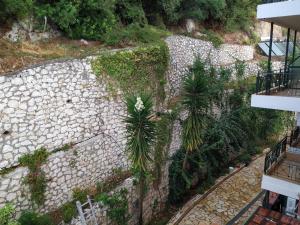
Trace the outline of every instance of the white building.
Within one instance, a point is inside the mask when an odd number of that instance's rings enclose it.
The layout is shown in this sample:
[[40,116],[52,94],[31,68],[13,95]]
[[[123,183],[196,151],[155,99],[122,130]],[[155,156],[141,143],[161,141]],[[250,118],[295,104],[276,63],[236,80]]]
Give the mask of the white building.
[[[257,18],[270,23],[271,27],[269,49],[269,53],[268,70],[262,73],[257,76],[256,93],[252,95],[251,102],[252,107],[290,111],[297,113],[297,127],[300,126],[300,109],[300,56],[297,54],[295,46],[297,38],[297,31],[300,30],[300,0],[265,0],[257,7]],[[266,155],[264,173],[262,183],[262,188],[267,191],[264,201],[264,207],[295,218],[300,218],[300,204],[298,205],[300,197],[300,128],[296,127],[291,134],[283,139]],[[284,67],[278,71],[273,71],[271,67],[273,39],[273,24],[287,28],[286,53]]]

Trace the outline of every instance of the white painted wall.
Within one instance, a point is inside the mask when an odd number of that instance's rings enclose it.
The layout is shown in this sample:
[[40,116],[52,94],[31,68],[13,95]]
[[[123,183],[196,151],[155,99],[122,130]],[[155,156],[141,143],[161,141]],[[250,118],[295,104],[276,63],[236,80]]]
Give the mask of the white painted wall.
[[300,126],[300,113],[298,111],[296,114],[297,126]]
[[262,184],[262,189],[268,190],[273,192],[281,194],[295,199],[299,199],[300,189],[300,185],[277,178],[265,175],[263,175]]
[[254,107],[270,109],[282,110],[289,111],[300,112],[300,98],[298,97],[289,97],[279,96],[261,95],[253,94],[251,97],[251,106]]

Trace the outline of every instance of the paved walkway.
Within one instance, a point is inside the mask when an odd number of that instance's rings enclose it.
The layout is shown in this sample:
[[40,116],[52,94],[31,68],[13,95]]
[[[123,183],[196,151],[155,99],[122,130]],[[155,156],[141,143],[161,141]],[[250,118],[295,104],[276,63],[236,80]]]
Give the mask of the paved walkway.
[[224,225],[232,219],[236,215],[261,192],[261,179],[263,172],[264,160],[264,156],[261,156],[251,163],[249,166],[244,168],[222,183],[213,191],[203,199],[196,204],[185,216],[178,225]]

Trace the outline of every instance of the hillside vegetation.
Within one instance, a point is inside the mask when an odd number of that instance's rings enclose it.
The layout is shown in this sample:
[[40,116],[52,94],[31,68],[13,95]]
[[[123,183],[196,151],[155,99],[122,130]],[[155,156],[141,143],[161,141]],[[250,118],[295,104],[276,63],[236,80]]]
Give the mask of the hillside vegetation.
[[[156,29],[161,30],[170,25],[177,25],[188,18],[194,19],[210,27],[222,29],[227,31],[248,30],[253,24],[256,7],[259,0],[154,0],[152,1],[142,0],[38,0],[2,0],[2,5],[0,8],[0,23],[8,23],[25,18],[30,18],[33,24],[33,28],[37,30],[45,30],[49,24],[55,26],[60,30],[68,37],[76,39],[83,38],[90,40],[100,40],[109,44],[115,44],[124,41],[134,39],[140,39],[144,42],[151,41],[160,34]],[[155,29],[148,26],[150,25],[155,26]]]

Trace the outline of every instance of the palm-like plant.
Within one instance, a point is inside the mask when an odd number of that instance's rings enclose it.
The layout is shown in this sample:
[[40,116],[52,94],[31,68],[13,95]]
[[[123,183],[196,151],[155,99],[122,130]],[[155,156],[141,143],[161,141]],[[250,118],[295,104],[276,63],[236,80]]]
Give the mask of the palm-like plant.
[[155,140],[155,123],[152,117],[152,100],[150,95],[142,94],[140,97],[132,96],[126,98],[128,115],[125,120],[127,133],[127,149],[129,157],[132,162],[132,166],[135,173],[138,179],[139,191],[139,224],[142,225],[143,223],[143,207],[144,191],[146,183],[146,177],[149,172],[149,163],[152,161],[151,156],[151,146]]
[[209,144],[204,144],[203,148],[207,151],[214,149],[222,150],[225,154],[228,153],[228,150],[239,150],[242,146],[248,136],[247,137],[247,133],[241,125],[240,118],[235,116],[234,112],[229,112],[223,111],[218,119],[216,119],[212,124],[214,125],[207,131],[206,138],[206,142]]
[[207,111],[210,105],[211,100],[210,93],[210,87],[209,78],[205,71],[204,64],[198,59],[194,64],[194,65],[184,82],[182,100],[182,104],[184,108],[188,113],[187,117],[183,123],[183,135],[182,133],[183,146],[186,151],[185,158],[183,162],[183,169],[187,168],[186,167],[187,159],[188,154],[196,149],[202,144],[203,140],[203,131],[206,125]]

